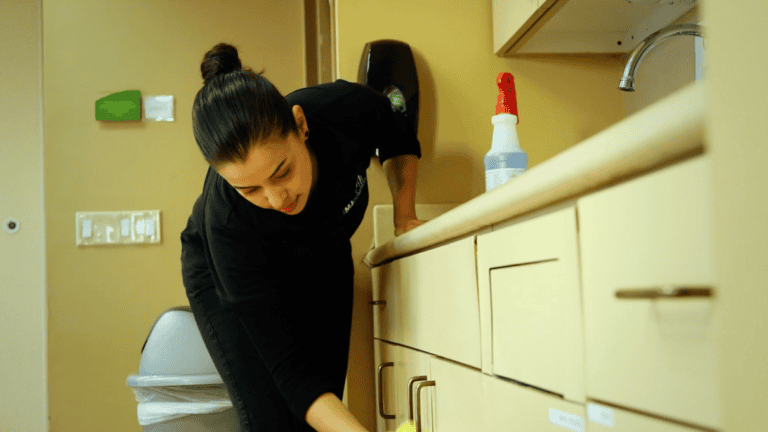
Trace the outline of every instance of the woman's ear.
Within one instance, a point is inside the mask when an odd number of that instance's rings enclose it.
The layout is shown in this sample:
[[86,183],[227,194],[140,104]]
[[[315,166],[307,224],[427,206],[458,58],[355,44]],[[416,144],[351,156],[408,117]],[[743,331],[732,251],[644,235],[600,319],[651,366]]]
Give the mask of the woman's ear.
[[300,138],[304,135],[307,130],[306,118],[305,117],[302,108],[298,105],[294,105],[292,108],[292,112],[296,123],[299,130],[299,136]]

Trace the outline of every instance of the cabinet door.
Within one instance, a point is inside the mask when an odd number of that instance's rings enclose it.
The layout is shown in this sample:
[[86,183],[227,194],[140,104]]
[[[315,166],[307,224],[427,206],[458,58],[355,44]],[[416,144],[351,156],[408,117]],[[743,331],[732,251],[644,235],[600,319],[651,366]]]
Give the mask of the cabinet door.
[[688,427],[684,425],[661,420],[621,409],[603,406],[591,403],[587,405],[588,419],[588,431],[594,432],[700,432],[701,429]]
[[386,265],[377,267],[371,269],[372,284],[373,328],[373,337],[382,340],[391,341],[398,340],[398,334],[401,330],[397,324],[399,318],[397,309],[391,308],[385,308],[387,295],[386,291],[388,286],[397,282],[393,279],[399,275]]
[[390,416],[396,416],[397,403],[396,374],[396,356],[395,347],[389,343],[374,339],[374,345],[376,388],[376,406],[377,432],[391,432],[396,430],[398,424],[395,418],[386,418]]
[[[419,395],[421,401],[417,401],[417,392],[419,384],[432,380],[430,369],[430,355],[407,347],[395,346],[394,350],[396,361],[395,375],[396,379],[395,389],[397,394],[397,426],[409,421],[420,422],[422,431],[434,431],[434,416],[433,412],[434,400],[434,386],[423,387]],[[419,402],[421,407],[420,413],[417,412]]]
[[[720,428],[719,392],[714,340],[713,311],[717,306],[715,280],[716,265],[713,247],[712,199],[710,193],[710,161],[705,154],[590,195],[578,201],[583,289],[588,397],[641,411],[711,428]],[[712,295],[674,296],[661,291],[662,296],[651,298],[654,289],[666,287],[705,288],[714,290]],[[621,292],[631,292],[632,298],[625,298]]]
[[585,402],[585,382],[583,356],[583,341],[581,329],[580,297],[578,279],[564,277],[562,264],[556,260],[491,270],[493,338],[493,373],[561,395],[569,400]]
[[490,431],[542,431],[561,432],[568,430],[584,432],[585,408],[583,404],[566,401],[559,397],[484,374],[480,371],[433,356],[430,361],[431,379],[435,382],[434,391],[435,431],[441,432]]
[[451,243],[385,264],[372,273],[380,297],[373,300],[387,303],[374,305],[374,323],[382,327],[377,330],[380,338],[480,368],[480,326],[474,237],[468,237]]
[[446,361],[433,356],[430,360],[431,379],[435,382],[435,387],[426,387],[434,391],[435,432],[453,432],[507,430],[517,430],[513,428],[497,429],[489,429],[484,426],[484,407],[485,403],[482,384],[482,373],[478,370]]
[[478,264],[490,270],[489,296],[492,342],[493,373],[558,394],[572,401],[585,402],[584,356],[575,206],[571,206],[501,228],[494,227],[494,232],[478,237]]
[[494,47],[494,52],[498,54],[505,45],[511,46],[514,41],[518,39],[535,22],[539,15],[536,14],[542,0],[493,0],[492,4]]
[[[484,429],[470,429],[474,430],[497,431],[508,431],[563,432],[568,431],[585,432],[585,406],[580,403],[570,402],[538,390],[482,374],[484,397]],[[438,405],[441,396],[438,388]]]

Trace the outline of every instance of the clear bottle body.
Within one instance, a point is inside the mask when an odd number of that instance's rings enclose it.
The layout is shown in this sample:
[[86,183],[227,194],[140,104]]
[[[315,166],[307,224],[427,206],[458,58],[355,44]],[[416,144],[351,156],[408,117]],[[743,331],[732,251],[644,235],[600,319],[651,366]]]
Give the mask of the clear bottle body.
[[487,192],[503,184],[527,170],[528,155],[520,147],[516,129],[517,117],[511,114],[503,113],[492,117],[494,128],[491,150],[486,154],[484,158],[486,185]]

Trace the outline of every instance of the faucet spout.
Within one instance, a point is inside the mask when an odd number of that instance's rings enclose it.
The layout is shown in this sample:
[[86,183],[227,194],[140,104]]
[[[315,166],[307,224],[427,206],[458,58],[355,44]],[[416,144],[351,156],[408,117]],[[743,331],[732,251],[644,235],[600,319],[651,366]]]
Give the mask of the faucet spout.
[[683,35],[689,35],[703,37],[703,27],[697,24],[677,24],[662,29],[650,35],[637,46],[632,53],[625,67],[624,74],[620,82],[619,89],[625,91],[635,91],[635,75],[638,67],[643,58],[650,50],[661,42],[674,36]]

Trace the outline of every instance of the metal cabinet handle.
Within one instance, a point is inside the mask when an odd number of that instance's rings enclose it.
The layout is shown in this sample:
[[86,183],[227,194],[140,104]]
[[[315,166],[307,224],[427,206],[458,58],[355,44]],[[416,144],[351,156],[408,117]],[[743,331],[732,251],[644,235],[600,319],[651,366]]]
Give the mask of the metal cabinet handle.
[[421,427],[421,421],[422,417],[421,412],[420,395],[420,391],[423,387],[430,386],[435,386],[435,381],[427,381],[420,383],[417,387],[417,411],[418,421],[416,424],[417,432],[421,432],[422,428]]
[[394,362],[389,362],[381,365],[378,369],[379,385],[378,384],[379,406],[379,412],[381,416],[385,419],[394,419],[397,417],[394,415],[388,415],[384,413],[383,408],[383,394],[382,371],[384,367],[394,366]]
[[414,376],[409,380],[408,385],[408,389],[409,395],[408,393],[409,411],[409,420],[414,421],[413,411],[412,388],[414,383],[418,381],[423,381],[429,378],[426,376]]
[[660,287],[646,288],[622,289],[615,292],[616,298],[623,299],[645,299],[695,297],[712,297],[713,290],[708,287],[700,287],[664,285]]

